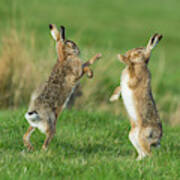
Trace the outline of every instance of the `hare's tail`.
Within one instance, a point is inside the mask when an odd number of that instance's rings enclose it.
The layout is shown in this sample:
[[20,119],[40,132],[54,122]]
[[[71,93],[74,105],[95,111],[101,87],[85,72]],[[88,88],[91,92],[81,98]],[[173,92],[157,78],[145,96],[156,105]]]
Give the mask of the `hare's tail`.
[[25,118],[29,121],[36,121],[40,120],[39,114],[35,111],[30,111],[32,112],[28,112],[25,114]]

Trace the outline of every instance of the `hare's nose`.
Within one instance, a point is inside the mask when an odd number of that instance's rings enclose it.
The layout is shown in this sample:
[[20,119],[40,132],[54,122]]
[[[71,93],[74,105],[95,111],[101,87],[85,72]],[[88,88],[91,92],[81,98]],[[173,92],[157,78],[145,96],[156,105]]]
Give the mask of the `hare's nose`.
[[49,24],[50,31],[53,27],[52,24]]

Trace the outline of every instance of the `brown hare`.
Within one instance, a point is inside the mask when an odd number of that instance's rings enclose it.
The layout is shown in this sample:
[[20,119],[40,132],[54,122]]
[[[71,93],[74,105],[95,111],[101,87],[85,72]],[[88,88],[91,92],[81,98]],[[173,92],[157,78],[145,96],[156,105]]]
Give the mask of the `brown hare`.
[[146,47],[137,48],[127,51],[125,55],[118,54],[119,60],[126,65],[126,66],[122,73],[120,86],[115,89],[113,94],[110,99],[110,101],[114,101],[118,99],[121,93],[124,104],[129,116],[131,124],[131,130],[129,134],[129,138],[131,142],[137,151],[138,152],[138,156],[137,160],[140,160],[146,156],[151,154],[151,146],[156,146],[160,145],[160,141],[162,134],[162,125],[158,113],[155,102],[152,95],[151,88],[151,80],[150,73],[147,66],[150,59],[151,53],[152,50],[161,39],[163,35],[154,34],[150,39]]
[[101,54],[98,54],[85,63],[83,63],[79,57],[80,52],[78,47],[73,41],[65,39],[65,29],[62,25],[59,32],[55,25],[49,24],[50,31],[52,36],[56,42],[56,46],[58,58],[56,64],[55,64],[51,73],[46,83],[35,91],[32,96],[31,99],[28,111],[25,115],[25,117],[30,125],[30,126],[24,136],[23,135],[24,145],[30,150],[34,149],[30,142],[30,137],[35,128],[38,128],[41,132],[46,134],[46,138],[42,147],[44,149],[46,149],[54,134],[56,129],[56,122],[59,115],[65,107],[72,93],[79,81],[85,73],[89,78],[93,78],[93,71],[88,67],[101,57]]

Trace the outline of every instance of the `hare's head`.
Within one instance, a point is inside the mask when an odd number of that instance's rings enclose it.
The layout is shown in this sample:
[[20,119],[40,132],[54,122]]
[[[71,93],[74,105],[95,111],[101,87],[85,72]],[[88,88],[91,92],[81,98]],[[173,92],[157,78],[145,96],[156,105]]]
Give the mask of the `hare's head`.
[[66,55],[79,55],[80,53],[80,51],[78,47],[75,42],[74,42],[70,40],[66,40],[65,33],[65,28],[64,26],[60,26],[60,32],[54,24],[50,24],[49,26],[51,34],[53,38],[56,42],[57,53],[60,53],[59,49],[63,49],[63,51],[64,51]]
[[154,34],[150,39],[146,47],[136,48],[133,49],[126,52],[125,55],[118,54],[118,57],[120,61],[128,65],[133,64],[141,63],[145,63],[147,64],[150,58],[151,52],[152,50],[162,38],[162,35],[158,34]]
[[79,55],[80,53],[80,51],[78,47],[75,42],[74,42],[70,40],[66,40],[65,43],[65,50],[66,54],[71,55]]

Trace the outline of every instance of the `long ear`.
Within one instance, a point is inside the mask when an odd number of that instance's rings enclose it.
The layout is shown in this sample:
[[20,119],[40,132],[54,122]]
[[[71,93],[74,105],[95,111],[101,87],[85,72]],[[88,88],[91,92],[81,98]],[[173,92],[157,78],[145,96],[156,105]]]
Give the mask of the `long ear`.
[[57,26],[53,24],[49,24],[50,31],[53,38],[57,43],[60,39],[60,33],[56,27]]
[[60,33],[54,24],[50,24],[49,26],[51,34],[53,38],[56,42],[56,47],[58,58],[59,61],[63,61],[65,56],[64,53],[64,39],[63,39],[65,36],[64,31],[64,27],[61,27],[61,31]]
[[153,35],[150,39],[147,45],[146,49],[149,54],[151,51],[158,43],[162,38],[163,36],[159,34],[157,34],[157,33]]
[[64,26],[60,26],[60,34],[62,41],[65,41],[65,27]]
[[125,64],[129,65],[130,63],[129,59],[125,56],[120,54],[117,55],[117,56],[120,61],[121,62]]

